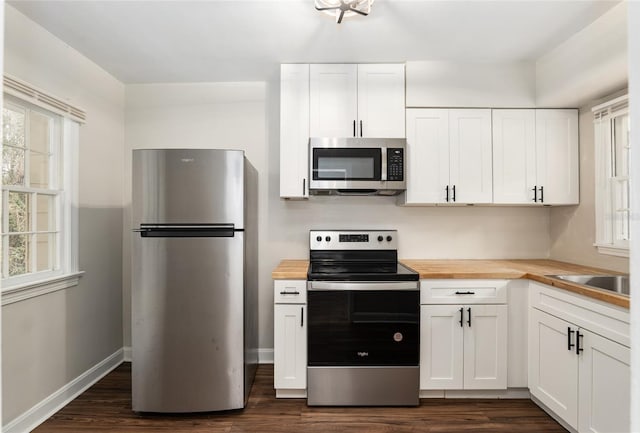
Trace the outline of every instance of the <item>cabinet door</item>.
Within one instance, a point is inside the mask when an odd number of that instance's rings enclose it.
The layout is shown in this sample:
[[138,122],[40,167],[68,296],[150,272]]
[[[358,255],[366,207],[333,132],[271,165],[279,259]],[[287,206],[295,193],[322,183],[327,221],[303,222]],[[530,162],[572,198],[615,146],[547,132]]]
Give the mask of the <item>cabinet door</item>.
[[445,203],[446,199],[445,187],[449,185],[449,144],[448,121],[448,109],[407,109],[406,113],[407,131],[407,148],[406,152],[407,170],[407,189],[403,198],[405,204],[422,204]]
[[491,137],[491,109],[451,109],[449,113],[450,155],[450,185],[453,190],[452,195],[454,203],[491,203],[493,199],[492,190],[492,160]]
[[543,187],[542,195],[544,204],[579,204],[579,168],[578,117],[577,109],[536,109],[536,116],[537,187]]
[[584,349],[580,356],[579,365],[579,420],[578,429],[579,433],[624,432],[630,432],[630,349],[613,341],[587,331],[579,330],[584,336],[581,340],[581,345]]
[[403,64],[367,64],[358,66],[358,127],[357,136],[362,137],[387,138],[405,138],[405,76]]
[[309,112],[309,64],[282,64],[281,68],[280,135],[280,197],[287,198],[308,198],[308,178]]
[[463,389],[463,328],[460,323],[463,311],[462,305],[422,305],[421,310],[420,365],[420,389],[424,390]]
[[535,109],[494,109],[492,113],[493,171],[493,202],[500,204],[533,204],[534,193],[533,189],[536,185],[535,120]]
[[507,305],[474,305],[464,307],[465,318],[464,323],[464,389],[507,389]]
[[[569,348],[569,336],[575,345],[577,327],[565,321],[535,309],[530,309],[529,338],[529,387],[531,394],[539,400],[572,427],[577,429],[578,407],[578,357],[575,353],[575,347]],[[573,333],[569,334],[570,329]]]
[[357,64],[311,64],[310,69],[310,137],[356,137],[357,109]]
[[306,377],[307,353],[305,305],[287,304],[276,304],[274,311],[274,389],[306,389]]

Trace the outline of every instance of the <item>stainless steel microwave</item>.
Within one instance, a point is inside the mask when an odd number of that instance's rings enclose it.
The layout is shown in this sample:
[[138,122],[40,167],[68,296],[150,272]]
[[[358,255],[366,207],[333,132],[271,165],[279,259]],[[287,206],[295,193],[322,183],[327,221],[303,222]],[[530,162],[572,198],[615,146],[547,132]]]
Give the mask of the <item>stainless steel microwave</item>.
[[406,189],[405,173],[406,139],[362,138],[311,138],[309,145],[309,163],[310,173],[309,190],[312,195],[328,195],[332,194],[349,195],[397,195]]

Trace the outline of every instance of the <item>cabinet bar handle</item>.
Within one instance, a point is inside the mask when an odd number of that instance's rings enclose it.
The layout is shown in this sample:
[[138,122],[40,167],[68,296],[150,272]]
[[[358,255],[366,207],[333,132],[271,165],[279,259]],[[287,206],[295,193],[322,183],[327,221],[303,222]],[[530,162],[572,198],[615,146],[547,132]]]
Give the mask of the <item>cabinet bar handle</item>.
[[576,355],[578,355],[585,349],[581,348],[581,339],[584,335],[579,332],[579,330],[577,330],[576,333]]
[[463,321],[464,309],[461,307],[459,311],[460,313],[460,318],[459,323],[462,328],[463,326]]
[[574,332],[569,326],[567,329],[568,336],[567,337],[568,344],[567,342],[567,350],[571,351],[575,344],[572,343],[572,336]]
[[448,184],[445,188],[446,194],[446,202],[449,202],[449,186]]
[[363,123],[361,119],[360,122],[360,137],[363,137]]
[[473,291],[466,291],[464,292],[460,291],[456,291],[455,294],[458,295],[471,295],[476,293]]
[[301,307],[301,327],[305,326],[304,325],[304,307]]
[[356,120],[353,120],[353,136],[356,137]]
[[281,291],[280,294],[283,295],[298,295],[301,293],[298,291]]
[[471,308],[468,308],[468,319],[467,323],[470,328],[471,326]]
[[306,179],[303,179],[303,193],[302,195],[304,196],[306,192]]
[[533,201],[536,202],[537,202],[537,185],[532,189],[534,193],[534,197]]
[[455,202],[456,200],[456,187],[454,184],[452,187],[452,201]]
[[543,203],[544,201],[544,197],[543,186],[541,186],[540,189],[540,202]]

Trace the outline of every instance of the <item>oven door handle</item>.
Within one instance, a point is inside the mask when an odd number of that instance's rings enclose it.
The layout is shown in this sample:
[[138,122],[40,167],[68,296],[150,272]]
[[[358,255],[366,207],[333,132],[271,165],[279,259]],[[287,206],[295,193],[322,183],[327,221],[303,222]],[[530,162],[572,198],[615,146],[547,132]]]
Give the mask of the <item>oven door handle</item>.
[[308,281],[308,290],[312,291],[316,290],[329,291],[385,291],[394,290],[415,291],[419,290],[419,281],[403,282],[394,281],[390,282],[338,282],[316,281]]

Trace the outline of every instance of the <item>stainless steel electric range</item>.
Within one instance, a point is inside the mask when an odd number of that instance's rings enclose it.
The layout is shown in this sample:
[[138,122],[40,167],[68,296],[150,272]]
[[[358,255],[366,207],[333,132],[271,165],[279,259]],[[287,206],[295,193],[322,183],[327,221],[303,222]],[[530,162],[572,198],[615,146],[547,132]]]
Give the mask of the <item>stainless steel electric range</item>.
[[419,329],[420,325],[419,294],[419,274],[397,262],[397,230],[361,231],[310,231],[310,265],[308,273],[308,374],[307,405],[368,406],[410,406],[419,404]]

